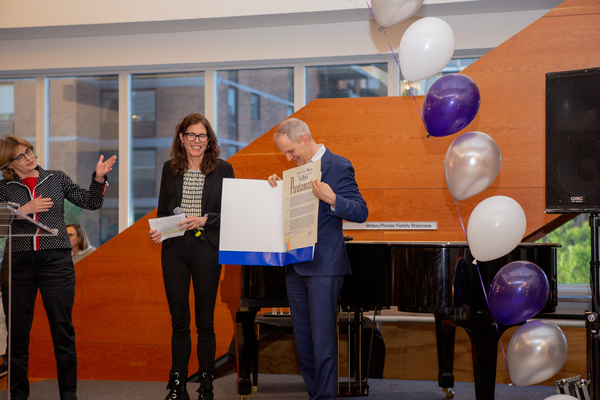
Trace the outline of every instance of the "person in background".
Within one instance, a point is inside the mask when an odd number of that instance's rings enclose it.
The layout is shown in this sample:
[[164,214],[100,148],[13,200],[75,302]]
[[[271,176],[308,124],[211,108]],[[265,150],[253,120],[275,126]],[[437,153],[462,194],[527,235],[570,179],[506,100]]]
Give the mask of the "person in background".
[[[8,372],[7,356],[6,352],[7,346],[7,334],[6,317],[4,312],[3,307],[0,307],[0,353],[2,353],[1,357],[0,372],[0,378],[6,376]],[[3,295],[0,289],[0,296],[4,296]]]
[[67,230],[72,248],[71,255],[72,253],[73,263],[78,262],[86,256],[92,253],[96,248],[90,245],[85,228],[79,224],[67,224]]
[[[317,144],[313,139],[307,124],[296,118],[289,118],[281,123],[274,134],[275,143],[281,152],[285,154],[288,161],[294,161],[299,166],[321,159],[321,179],[314,182],[312,192],[319,200],[317,242],[314,249],[313,260],[289,265],[286,268],[285,276],[295,344],[301,372],[311,400],[337,399],[337,332],[336,327],[337,303],[345,275],[351,274],[350,262],[347,256],[343,234],[343,220],[361,223],[367,219],[368,208],[358,188],[353,167],[349,160],[333,153],[322,144]],[[266,179],[274,188],[281,178],[274,173]]]
[[[68,200],[79,207],[90,210],[96,210],[102,207],[104,194],[107,184],[107,176],[116,161],[115,155],[105,161],[101,154],[87,190],[78,186],[64,172],[56,170],[45,170],[38,165],[33,145],[23,138],[11,135],[0,138],[0,169],[4,178],[0,183],[0,202],[12,202],[20,205],[20,211],[42,224],[57,231],[57,236],[12,237],[11,296],[12,313],[8,326],[11,335],[10,358],[10,391],[12,400],[26,400],[29,396],[28,366],[30,334],[37,291],[40,291],[48,319],[53,342],[56,361],[60,400],[77,400],[77,361],[75,341],[75,332],[72,320],[76,278],[71,255],[71,246],[64,220],[64,201]],[[2,293],[8,293],[8,268],[2,268]],[[5,312],[8,316],[8,296],[2,297]]]
[[[222,266],[218,262],[219,236],[222,186],[224,178],[234,178],[234,172],[230,163],[219,158],[220,152],[216,136],[209,122],[204,116],[194,113],[183,118],[176,127],[171,150],[171,159],[164,164],[162,174],[157,212],[157,217],[171,216],[182,210],[186,219],[179,224],[181,230],[186,230],[184,235],[163,240],[161,255],[164,284],[172,322],[172,363],[167,387],[170,391],[166,400],[189,399],[186,385],[191,348],[189,289],[192,280],[195,300],[195,323],[198,335],[197,350],[200,373],[199,399],[213,399],[213,386],[216,346],[214,327],[214,311]],[[156,244],[162,241],[162,234],[155,229],[148,232],[150,237]]]

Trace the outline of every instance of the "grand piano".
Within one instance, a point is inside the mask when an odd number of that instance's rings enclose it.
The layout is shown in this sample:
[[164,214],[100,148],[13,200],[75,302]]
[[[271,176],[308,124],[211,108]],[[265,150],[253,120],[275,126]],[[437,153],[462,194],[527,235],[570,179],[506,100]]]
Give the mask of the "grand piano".
[[[450,399],[454,385],[453,367],[455,330],[457,326],[465,329],[471,341],[476,400],[493,400],[495,393],[497,353],[499,336],[511,326],[495,325],[491,317],[481,284],[488,290],[495,275],[500,268],[512,261],[527,260],[539,266],[546,274],[550,287],[550,294],[542,313],[554,313],[557,302],[557,244],[520,243],[511,253],[495,260],[475,264],[467,243],[433,242],[358,242],[349,241],[346,246],[353,273],[346,277],[340,297],[340,305],[372,309],[396,307],[401,311],[433,314],[435,318],[439,373],[438,384]],[[240,395],[250,394],[251,383],[249,375],[257,369],[257,342],[254,326],[256,314],[262,307],[287,307],[283,267],[242,266],[242,294],[236,319],[238,327],[237,339],[238,351],[238,391]]]

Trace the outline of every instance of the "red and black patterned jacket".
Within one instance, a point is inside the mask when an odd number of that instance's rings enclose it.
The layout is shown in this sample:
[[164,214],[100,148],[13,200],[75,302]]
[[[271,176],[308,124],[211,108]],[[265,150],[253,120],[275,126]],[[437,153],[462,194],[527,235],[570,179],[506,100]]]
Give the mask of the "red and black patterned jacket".
[[[104,191],[107,184],[106,176],[104,183],[98,183],[92,178],[88,191],[76,184],[64,172],[56,170],[45,170],[38,166],[39,176],[35,190],[36,195],[52,199],[53,205],[49,211],[28,215],[40,223],[50,228],[58,230],[58,236],[22,237],[13,236],[12,243],[12,253],[36,250],[61,249],[72,249],[64,220],[64,199],[68,200],[80,208],[91,210],[96,210],[102,208]],[[0,202],[13,202],[22,206],[33,199],[32,194],[27,186],[26,187],[16,174],[12,179],[5,179],[0,181]]]

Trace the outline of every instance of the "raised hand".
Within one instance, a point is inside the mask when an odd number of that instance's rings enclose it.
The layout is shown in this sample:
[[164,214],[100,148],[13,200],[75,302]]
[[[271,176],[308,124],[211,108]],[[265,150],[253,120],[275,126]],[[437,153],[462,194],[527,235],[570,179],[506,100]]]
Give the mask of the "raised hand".
[[104,156],[101,154],[99,160],[96,166],[96,176],[95,178],[97,182],[102,183],[104,182],[104,178],[106,174],[112,170],[118,156],[114,155],[105,161],[104,160]]

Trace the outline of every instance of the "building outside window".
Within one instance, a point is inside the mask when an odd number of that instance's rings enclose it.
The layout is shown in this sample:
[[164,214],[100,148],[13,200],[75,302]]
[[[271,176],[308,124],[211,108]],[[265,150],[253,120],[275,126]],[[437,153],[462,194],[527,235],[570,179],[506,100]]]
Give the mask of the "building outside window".
[[260,96],[257,94],[252,93],[250,98],[251,102],[251,116],[252,120],[259,120],[260,118]]
[[35,79],[31,78],[26,79],[4,80],[0,80],[0,138],[9,135],[16,135],[24,138],[34,144],[36,140],[35,136],[36,118],[35,108],[36,92],[36,88]]
[[[105,159],[118,154],[118,123],[119,119],[118,94],[118,77],[114,75],[103,76],[57,77],[48,79],[48,113],[49,117],[48,148],[47,168],[61,170],[72,178],[74,182],[85,188],[89,187],[99,156],[103,155]],[[118,201],[119,191],[118,178],[119,162],[108,176],[110,187],[106,192],[103,208],[93,211],[83,210],[66,201],[65,208],[65,218],[67,223],[79,223],[83,225],[93,246],[100,246],[118,233],[118,218],[119,214]]]
[[437,79],[446,75],[459,73],[474,62],[478,60],[478,56],[477,58],[460,58],[452,59],[445,68],[437,74],[429,78],[416,82],[402,82],[401,89],[401,96],[408,96],[412,95],[417,96],[426,95],[429,89]]
[[259,68],[255,69],[227,70],[216,71],[216,85],[217,93],[216,104],[217,124],[216,129],[223,158],[228,158],[260,136],[264,134],[290,115],[294,111],[293,68]]
[[204,72],[176,73],[144,74],[134,74],[131,78],[131,125],[132,135],[131,158],[131,180],[133,213],[132,218],[134,222],[138,220],[156,208],[158,204],[158,198],[163,164],[170,159],[170,153],[176,126],[181,119],[191,113],[205,114],[205,81]]
[[388,96],[388,63],[376,63],[374,64],[363,64],[316,66],[305,67],[306,78],[305,86],[306,90],[306,103],[318,98],[341,98],[364,97],[383,97]]
[[[231,141],[228,147],[228,155],[230,156],[234,153],[238,151],[241,147],[236,143],[239,143],[238,120],[238,92],[237,87],[233,86],[227,87],[227,127],[226,132],[221,133],[226,135],[226,138],[231,140]],[[230,152],[234,149],[233,153]],[[225,136],[221,137],[225,138]]]

